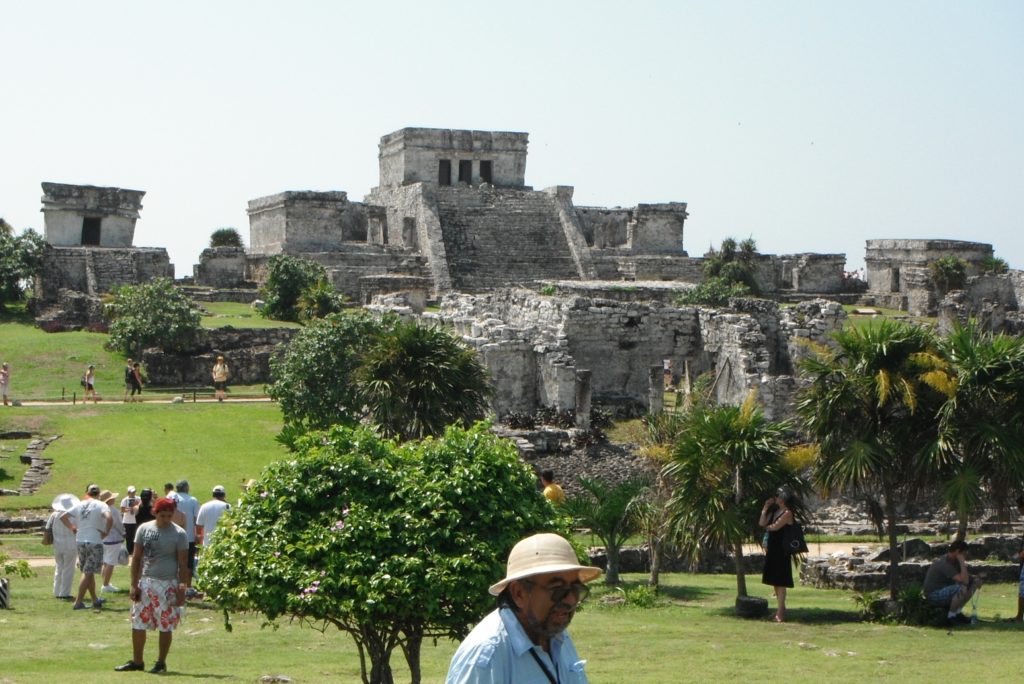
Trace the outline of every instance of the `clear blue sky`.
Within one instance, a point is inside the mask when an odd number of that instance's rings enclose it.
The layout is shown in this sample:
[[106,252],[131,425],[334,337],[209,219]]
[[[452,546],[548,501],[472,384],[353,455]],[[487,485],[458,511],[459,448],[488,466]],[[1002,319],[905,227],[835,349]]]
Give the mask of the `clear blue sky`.
[[574,185],[577,205],[620,206],[670,201],[690,203],[684,246],[694,256],[726,237],[755,238],[762,253],[845,252],[851,269],[862,264],[866,238],[935,237],[989,242],[1016,269],[1024,266],[1024,2],[1017,1],[609,2],[191,2],[47,2],[4,2],[0,23],[2,110],[0,118],[0,214],[18,229],[42,226],[40,181],[109,185],[147,191],[134,244],[168,247],[179,276],[189,273],[214,228],[235,225],[248,242],[247,200],[286,190],[345,190],[358,201],[377,183],[377,146],[380,136],[406,126],[528,131],[531,139],[525,179],[531,186]]

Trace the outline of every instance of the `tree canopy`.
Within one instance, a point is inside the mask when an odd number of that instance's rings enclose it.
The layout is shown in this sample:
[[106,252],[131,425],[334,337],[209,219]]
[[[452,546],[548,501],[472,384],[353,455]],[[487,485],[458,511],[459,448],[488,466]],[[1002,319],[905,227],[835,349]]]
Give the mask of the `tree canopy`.
[[736,566],[737,594],[742,597],[747,595],[742,559],[742,543],[755,534],[758,509],[765,498],[784,484],[799,493],[807,488],[802,479],[784,464],[787,425],[766,420],[751,394],[742,406],[718,406],[704,402],[697,402],[684,419],[681,433],[676,442],[670,459],[663,469],[664,479],[672,491],[668,504],[673,529],[681,547],[695,557],[703,547],[732,550]]
[[8,302],[18,301],[24,297],[25,285],[33,279],[39,270],[45,245],[44,239],[32,229],[28,229],[20,235],[15,235],[12,227],[5,220],[0,228],[0,309]]
[[885,322],[835,333],[836,348],[817,348],[813,355],[803,360],[801,368],[809,383],[798,398],[797,412],[803,418],[805,431],[821,446],[814,477],[826,492],[848,490],[884,500],[891,556],[890,595],[897,598],[897,502],[907,500],[934,480],[935,470],[929,466],[937,447],[936,436],[937,414],[945,395],[933,387],[945,376],[932,331],[911,324]]
[[679,303],[687,305],[725,306],[730,298],[756,295],[759,291],[755,276],[756,243],[751,237],[738,243],[732,237],[724,239],[717,250],[713,248],[706,254],[703,268],[704,280],[694,288],[679,297]]
[[421,327],[414,323],[405,323],[393,316],[376,318],[363,310],[345,314],[333,314],[312,323],[297,333],[285,353],[271,361],[273,383],[267,387],[268,394],[279,402],[287,425],[293,430],[321,429],[335,424],[355,426],[365,418],[379,426],[384,434],[405,439],[441,434],[447,424],[457,423],[465,426],[484,416],[490,391],[487,374],[476,354],[445,330]]
[[495,603],[486,588],[503,576],[508,552],[519,539],[542,530],[565,533],[563,521],[537,489],[534,473],[519,458],[514,444],[492,435],[484,423],[467,430],[450,427],[441,438],[401,444],[384,440],[368,428],[336,428],[301,438],[295,456],[268,466],[256,484],[246,492],[239,506],[224,516],[200,566],[198,582],[213,600],[228,611],[259,611],[272,620],[291,616],[312,625],[332,625],[352,636],[361,654],[364,682],[391,683],[389,659],[395,648],[403,649],[415,682],[420,682],[419,649],[424,637],[460,639]]
[[148,347],[158,347],[169,352],[188,351],[193,350],[199,341],[201,330],[200,324],[201,316],[191,299],[166,278],[158,278],[149,282],[131,286],[123,286],[114,293],[113,300],[106,305],[105,312],[111,322],[107,347],[136,358],[140,351]]

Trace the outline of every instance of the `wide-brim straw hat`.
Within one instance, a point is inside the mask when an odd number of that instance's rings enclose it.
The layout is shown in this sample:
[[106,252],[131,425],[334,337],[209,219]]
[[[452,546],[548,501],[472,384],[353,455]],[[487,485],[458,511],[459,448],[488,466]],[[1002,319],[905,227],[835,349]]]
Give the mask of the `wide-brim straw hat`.
[[109,490],[103,490],[98,497],[101,502],[109,504],[111,501],[115,500],[119,497],[119,493],[113,492]]
[[69,493],[63,493],[56,496],[51,504],[51,508],[55,511],[69,511],[80,502],[78,497]]
[[489,588],[489,593],[495,596],[500,595],[510,582],[541,574],[578,571],[580,581],[589,582],[602,575],[602,570],[596,567],[580,565],[575,551],[569,542],[559,535],[550,533],[540,533],[524,539],[517,543],[510,553],[507,564],[506,577]]

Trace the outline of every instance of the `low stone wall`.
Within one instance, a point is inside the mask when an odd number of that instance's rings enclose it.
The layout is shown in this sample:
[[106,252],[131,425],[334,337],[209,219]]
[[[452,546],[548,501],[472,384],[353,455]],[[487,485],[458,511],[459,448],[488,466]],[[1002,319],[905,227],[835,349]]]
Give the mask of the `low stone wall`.
[[[801,582],[820,588],[838,588],[862,592],[888,588],[889,549],[873,550],[868,547],[855,547],[851,553],[836,553],[829,556],[808,557],[801,567],[800,574]],[[1020,545],[1020,537],[1016,535],[994,535],[977,538],[968,542],[968,565],[971,573],[977,575],[986,583],[1017,582],[1021,568],[1015,558]],[[898,581],[899,585],[921,584],[932,561],[948,551],[948,543],[929,544],[917,539],[910,539],[900,544],[898,553],[906,557],[898,565]]]
[[296,332],[294,328],[240,329],[226,327],[208,331],[203,348],[191,354],[170,354],[157,349],[144,350],[141,360],[146,370],[149,383],[158,386],[209,386],[212,382],[210,374],[218,354],[224,355],[231,372],[230,384],[257,384],[270,382],[270,359],[286,347]]

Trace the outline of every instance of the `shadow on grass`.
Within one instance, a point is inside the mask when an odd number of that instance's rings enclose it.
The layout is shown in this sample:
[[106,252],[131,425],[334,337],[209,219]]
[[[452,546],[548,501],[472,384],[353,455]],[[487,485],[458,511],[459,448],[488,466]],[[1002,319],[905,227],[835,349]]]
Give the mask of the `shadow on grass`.
[[27,312],[24,302],[10,302],[5,306],[0,303],[0,323],[17,323],[29,325],[34,325],[34,320],[31,314]]
[[[860,613],[855,610],[842,610],[822,608],[795,608],[787,607],[786,622],[798,624],[832,624],[859,623],[864,621]],[[732,606],[708,610],[710,614],[718,615],[724,617],[737,617]],[[756,619],[764,621],[770,621],[774,610],[770,610],[766,616]]]

